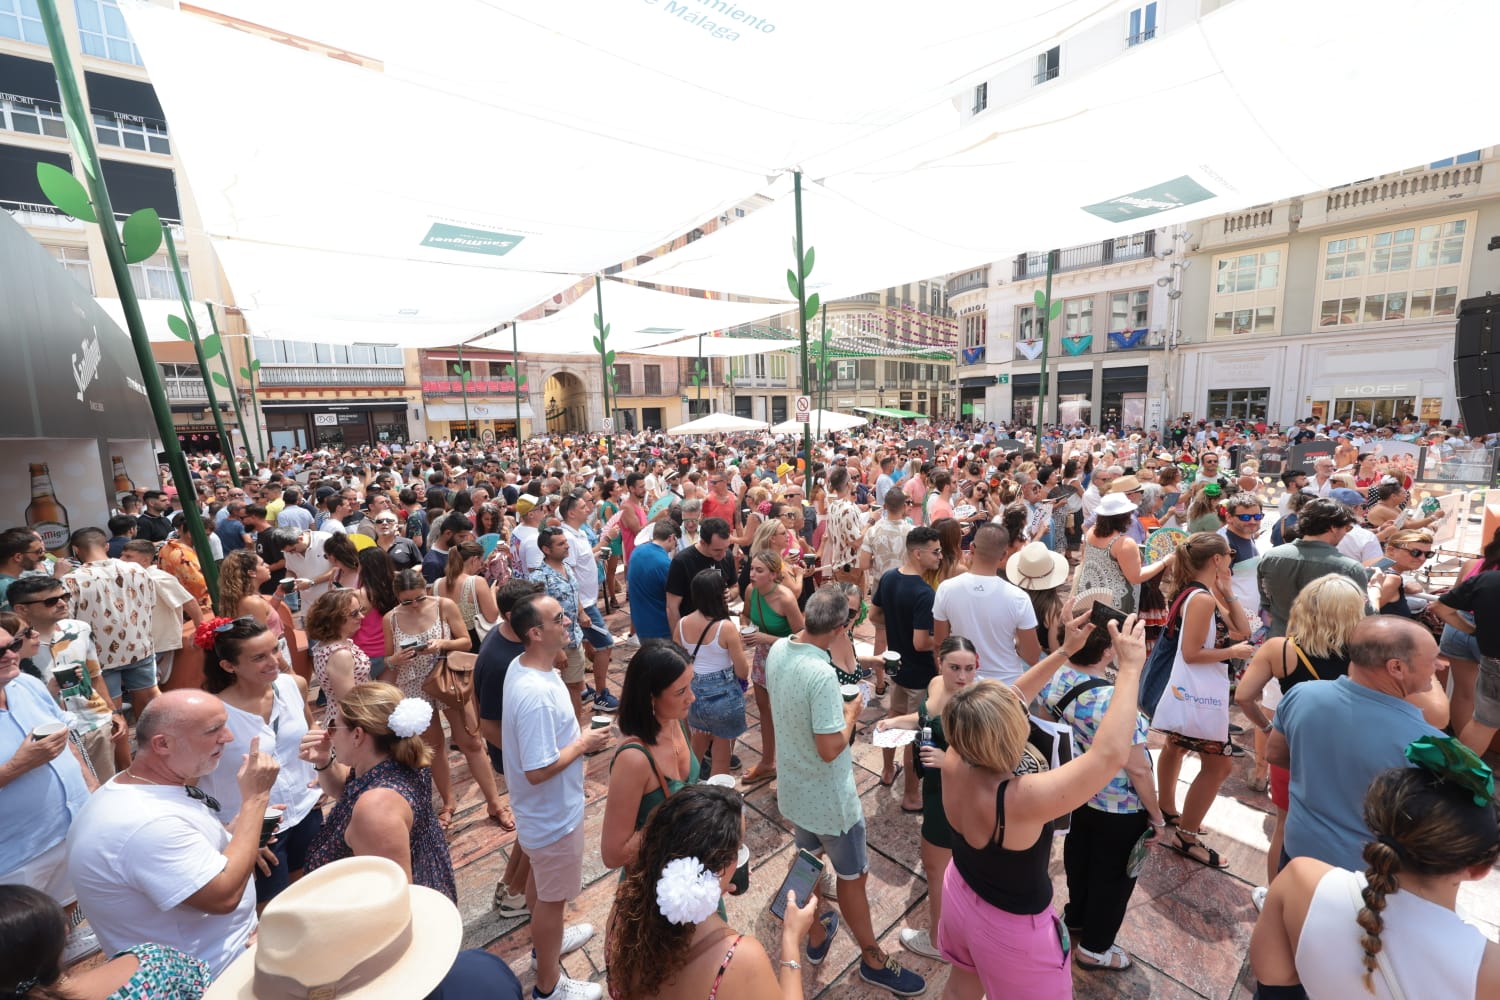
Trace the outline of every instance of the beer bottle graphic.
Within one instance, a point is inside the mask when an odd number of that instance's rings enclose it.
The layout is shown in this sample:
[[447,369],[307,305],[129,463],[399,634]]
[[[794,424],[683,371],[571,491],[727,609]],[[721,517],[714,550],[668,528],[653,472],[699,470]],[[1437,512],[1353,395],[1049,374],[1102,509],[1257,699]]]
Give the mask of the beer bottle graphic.
[[32,463],[30,468],[32,501],[25,511],[25,520],[28,527],[39,534],[48,552],[59,557],[66,557],[70,535],[67,512],[55,496],[47,463]]
[[135,488],[127,473],[123,458],[119,456],[112,456],[114,480],[113,490],[116,504],[118,504],[123,496],[134,493]]

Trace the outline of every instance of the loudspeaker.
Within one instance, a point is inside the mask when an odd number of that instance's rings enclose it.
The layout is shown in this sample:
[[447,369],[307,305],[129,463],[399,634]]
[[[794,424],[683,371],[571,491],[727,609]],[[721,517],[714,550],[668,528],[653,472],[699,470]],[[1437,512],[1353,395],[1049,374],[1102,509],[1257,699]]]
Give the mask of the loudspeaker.
[[1462,300],[1459,306],[1455,337],[1454,382],[1464,430],[1470,437],[1500,432],[1500,414],[1495,407],[1496,394],[1500,387],[1500,359],[1495,355],[1500,349],[1500,329],[1496,328],[1500,315],[1500,295],[1490,295]]

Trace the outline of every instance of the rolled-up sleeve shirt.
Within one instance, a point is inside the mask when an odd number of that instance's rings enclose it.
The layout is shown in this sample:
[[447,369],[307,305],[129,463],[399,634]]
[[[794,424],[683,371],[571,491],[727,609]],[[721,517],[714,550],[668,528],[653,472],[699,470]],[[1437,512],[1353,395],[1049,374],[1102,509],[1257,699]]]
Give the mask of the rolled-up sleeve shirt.
[[[88,800],[88,791],[77,758],[66,748],[59,756],[17,777],[0,790],[0,877],[64,842],[73,820]],[[44,684],[29,675],[21,674],[4,687],[7,705],[0,709],[0,762],[10,762],[39,724],[67,721]]]

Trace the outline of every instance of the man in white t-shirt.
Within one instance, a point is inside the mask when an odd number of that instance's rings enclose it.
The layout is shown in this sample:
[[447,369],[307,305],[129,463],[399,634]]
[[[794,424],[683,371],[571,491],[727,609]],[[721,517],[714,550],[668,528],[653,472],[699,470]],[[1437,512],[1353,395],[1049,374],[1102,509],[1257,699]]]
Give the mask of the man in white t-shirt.
[[[1357,522],[1338,543],[1338,551],[1368,567],[1384,557],[1383,546],[1375,533]],[[1329,498],[1337,501],[1349,508],[1357,520],[1362,521],[1366,515],[1366,499],[1359,491],[1339,486],[1329,492]]]
[[[302,591],[301,603],[304,610],[311,607],[329,588],[332,572],[324,552],[324,546],[331,535],[328,531],[309,530],[301,532],[297,544],[283,548],[286,576],[315,581],[312,585],[299,585],[298,589]],[[320,577],[328,578],[317,583]]]
[[[1012,683],[1042,657],[1036,629],[1037,619],[1028,593],[998,575],[1000,561],[1009,548],[1009,533],[1000,524],[986,523],[977,529],[971,549],[971,570],[940,583],[933,604],[935,649],[951,634],[969,638],[977,649],[980,677]],[[1012,566],[1020,565],[1020,556],[1010,560]],[[1065,567],[1067,559],[1058,555]]]
[[556,600],[544,593],[525,596],[511,609],[510,626],[525,645],[525,652],[513,661],[505,676],[502,715],[502,751],[518,841],[532,863],[526,891],[536,963],[536,995],[600,1000],[601,987],[568,978],[561,968],[559,957],[582,946],[592,936],[593,927],[586,923],[563,927],[565,904],[581,892],[583,856],[585,849],[583,756],[606,748],[612,736],[608,727],[581,732],[570,693],[553,666],[559,654],[569,645],[571,619]]
[[274,756],[259,751],[257,739],[237,771],[243,807],[236,817],[219,816],[217,803],[191,783],[216,769],[225,744],[233,740],[222,701],[201,691],[177,690],[158,696],[142,713],[137,726],[138,752],[131,765],[93,794],[68,833],[68,869],[81,906],[107,955],[147,941],[171,946],[204,961],[215,977],[242,954],[256,925],[254,876],[258,859],[271,853],[258,847],[262,821],[279,768]]
[[538,533],[544,517],[544,510],[540,504],[539,498],[530,494],[523,494],[517,499],[516,510],[520,523],[513,529],[511,543],[520,560],[523,572],[528,575],[542,564],[543,559],[537,543]]

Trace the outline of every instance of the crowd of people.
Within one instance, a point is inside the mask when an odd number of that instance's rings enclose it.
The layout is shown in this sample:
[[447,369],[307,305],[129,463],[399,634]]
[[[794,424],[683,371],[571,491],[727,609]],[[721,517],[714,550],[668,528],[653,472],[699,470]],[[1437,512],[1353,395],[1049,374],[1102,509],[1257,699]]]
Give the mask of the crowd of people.
[[[871,914],[866,819],[852,747],[862,737],[881,746],[879,784],[918,825],[927,918],[898,935],[921,969],[947,966],[946,997],[1068,998],[1075,969],[1116,973],[1134,962],[1117,940],[1142,864],[1158,848],[1215,870],[1228,865],[1204,828],[1209,808],[1236,766],[1274,803],[1275,823],[1250,959],[1264,998],[1429,995],[1490,995],[1497,948],[1453,914],[1458,884],[1486,875],[1500,851],[1487,749],[1500,726],[1500,533],[1441,591],[1425,573],[1450,513],[1415,501],[1416,445],[1451,472],[1487,446],[1451,427],[1305,421],[1290,427],[1184,420],[1150,434],[965,425],[879,425],[802,444],[763,433],[681,441],[658,435],[404,444],[190,461],[194,481],[122,496],[105,526],[76,530],[61,553],[23,526],[0,532],[0,980],[0,997],[522,996],[521,981],[492,954],[462,951],[450,829],[459,810],[448,750],[464,757],[490,822],[515,835],[492,901],[500,917],[529,919],[535,998],[803,997],[802,964],[821,964],[841,928],[858,944],[857,978],[900,997],[923,994],[927,977],[884,948]],[[770,784],[810,879],[765,897],[783,923],[776,943],[730,925],[723,898],[747,892],[744,793]],[[604,936],[606,983],[570,978],[560,962],[597,930],[566,918],[594,854],[620,877]],[[603,824],[595,844],[585,835],[585,763],[610,753]],[[181,507],[194,503],[211,526],[210,554],[190,545]],[[1049,862],[1062,835],[1067,902],[1055,908]],[[735,749],[757,719],[759,760],[744,769]],[[1305,472],[1291,446],[1321,448]],[[203,557],[216,562],[217,594],[205,583]],[[1185,757],[1198,768],[1179,796]]]

